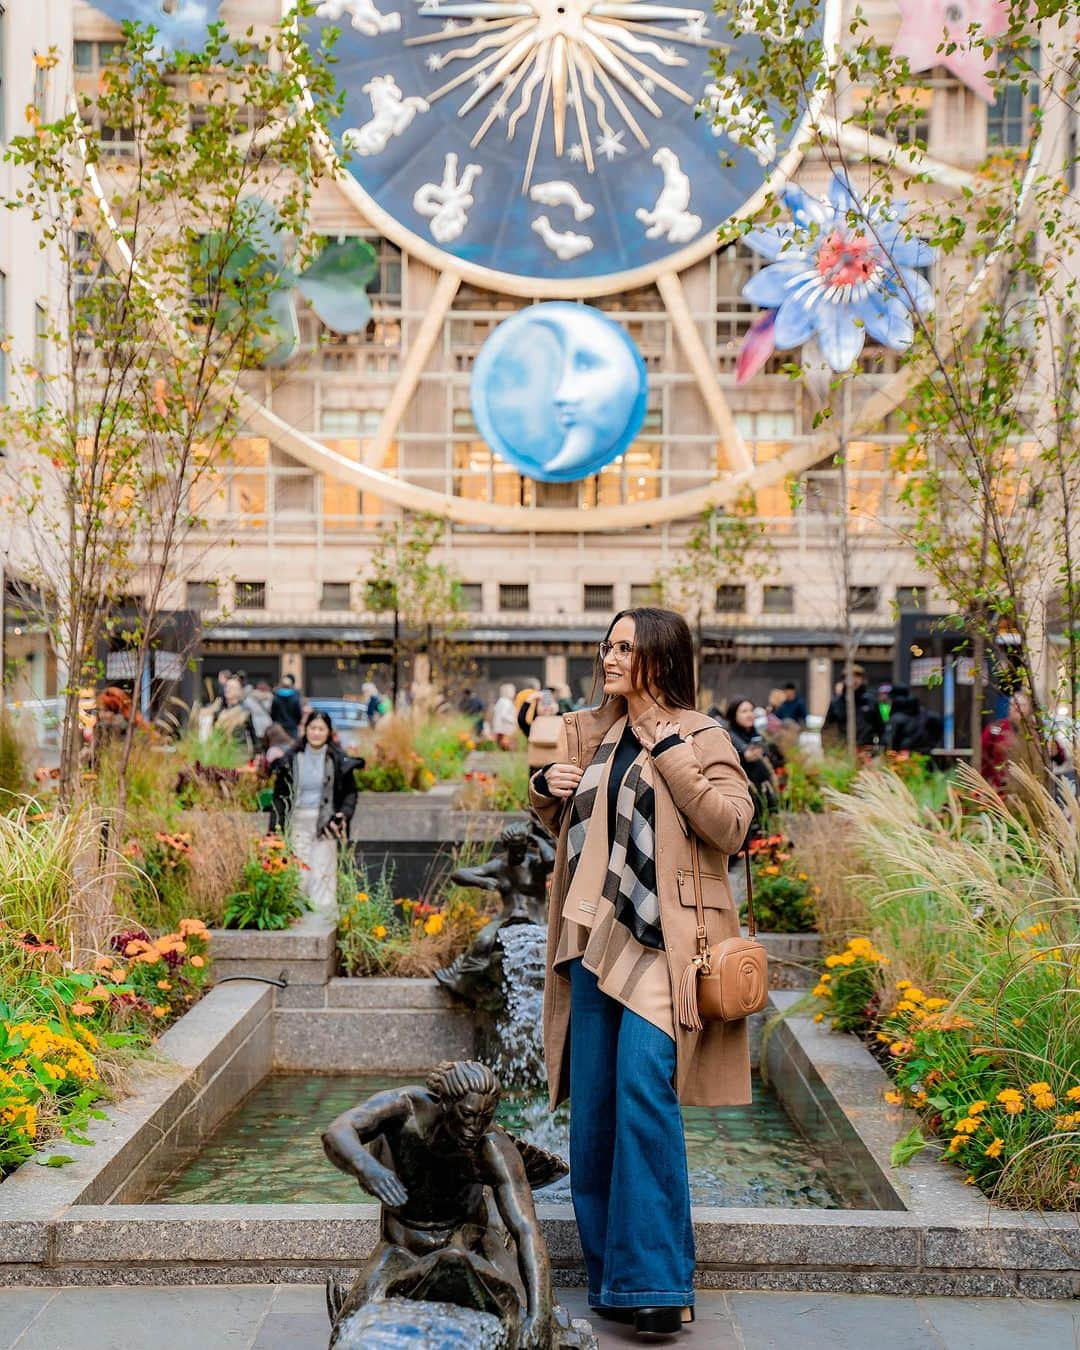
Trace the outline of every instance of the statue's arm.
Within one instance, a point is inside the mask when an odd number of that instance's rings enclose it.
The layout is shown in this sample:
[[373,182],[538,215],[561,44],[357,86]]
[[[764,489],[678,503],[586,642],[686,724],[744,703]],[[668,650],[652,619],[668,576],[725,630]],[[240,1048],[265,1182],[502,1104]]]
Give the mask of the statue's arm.
[[461,868],[451,874],[450,879],[455,884],[493,890],[499,890],[499,876],[503,866],[502,859],[494,858],[485,863],[474,867]]
[[359,1106],[339,1115],[322,1136],[324,1149],[329,1160],[342,1171],[355,1177],[362,1187],[386,1205],[397,1208],[407,1201],[408,1193],[396,1174],[373,1157],[363,1145],[386,1132],[387,1128],[403,1123],[411,1112],[412,1105],[407,1095],[401,1092],[379,1093]]
[[520,1276],[526,1292],[527,1310],[523,1344],[532,1346],[548,1311],[546,1305],[551,1282],[549,1258],[536,1215],[532,1191],[519,1153],[511,1139],[498,1134],[488,1135],[485,1154],[495,1201],[504,1224],[515,1242]]

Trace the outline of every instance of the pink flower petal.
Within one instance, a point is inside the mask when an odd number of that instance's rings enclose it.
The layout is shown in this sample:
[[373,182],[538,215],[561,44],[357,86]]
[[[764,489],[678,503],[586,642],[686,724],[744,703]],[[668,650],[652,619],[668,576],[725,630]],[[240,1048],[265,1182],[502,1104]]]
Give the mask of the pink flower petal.
[[770,310],[765,312],[755,320],[748,332],[739,353],[736,366],[736,385],[741,386],[754,377],[765,365],[775,350],[774,332],[775,322],[775,311]]

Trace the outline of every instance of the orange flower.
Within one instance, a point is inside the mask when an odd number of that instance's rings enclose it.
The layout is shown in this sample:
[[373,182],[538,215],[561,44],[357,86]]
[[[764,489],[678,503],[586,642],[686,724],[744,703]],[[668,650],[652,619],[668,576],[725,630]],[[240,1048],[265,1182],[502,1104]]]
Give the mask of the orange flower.
[[96,971],[107,971],[111,970],[115,963],[113,958],[108,956],[98,956],[93,963],[93,969]]
[[169,1008],[164,1005],[155,1005],[152,1010],[152,1013],[155,1018],[160,1019],[168,1015]]
[[179,926],[179,934],[184,937],[196,935],[201,935],[207,933],[207,928],[204,922],[195,918],[185,918],[180,921]]
[[130,957],[149,951],[151,949],[149,943],[141,939],[133,939],[126,944],[124,951],[124,955]]
[[76,1016],[86,1016],[94,1014],[96,1010],[92,1004],[88,1004],[81,1002],[74,1002],[71,1007],[72,1014]]
[[116,983],[120,983],[125,982],[127,978],[127,974],[125,970],[121,968],[116,968],[108,970],[108,975],[111,980]]
[[201,969],[205,964],[204,958],[200,955],[196,954],[190,958],[190,964],[197,969]]
[[162,979],[157,981],[157,988],[163,991],[169,991],[172,987],[171,983],[168,980]]

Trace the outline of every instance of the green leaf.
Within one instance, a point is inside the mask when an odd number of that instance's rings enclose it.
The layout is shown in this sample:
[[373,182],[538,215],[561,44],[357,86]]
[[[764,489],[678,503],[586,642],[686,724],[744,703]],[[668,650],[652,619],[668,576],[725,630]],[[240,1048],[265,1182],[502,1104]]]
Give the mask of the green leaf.
[[893,1144],[890,1155],[890,1163],[894,1168],[906,1165],[920,1152],[926,1147],[927,1141],[923,1135],[920,1127],[916,1126]]
[[52,1168],[58,1168],[74,1162],[73,1158],[67,1155],[59,1155],[55,1154],[45,1158],[37,1157],[33,1160],[39,1165]]
[[927,1097],[927,1103],[940,1111],[948,1109],[952,1104],[949,1098],[939,1094],[931,1097]]
[[298,279],[297,286],[321,321],[336,333],[354,333],[363,331],[370,321],[372,308],[366,289],[377,273],[377,255],[371,244],[361,239],[355,238],[340,242],[329,243]]

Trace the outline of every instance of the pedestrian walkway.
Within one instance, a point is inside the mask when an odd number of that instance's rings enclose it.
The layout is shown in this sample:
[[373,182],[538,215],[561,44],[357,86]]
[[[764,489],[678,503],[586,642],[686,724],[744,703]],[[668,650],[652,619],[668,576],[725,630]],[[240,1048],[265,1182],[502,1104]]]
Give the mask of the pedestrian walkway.
[[[758,1292],[699,1294],[697,1322],[675,1342],[682,1350],[920,1350],[1074,1350],[1080,1347],[1080,1303],[966,1298],[922,1298]],[[329,1327],[322,1287],[311,1285],[194,1286],[33,1289],[0,1289],[0,1350],[211,1350],[326,1350]],[[596,1321],[602,1350],[640,1343],[629,1329]],[[575,1316],[586,1312],[583,1290],[564,1290],[559,1297]]]

